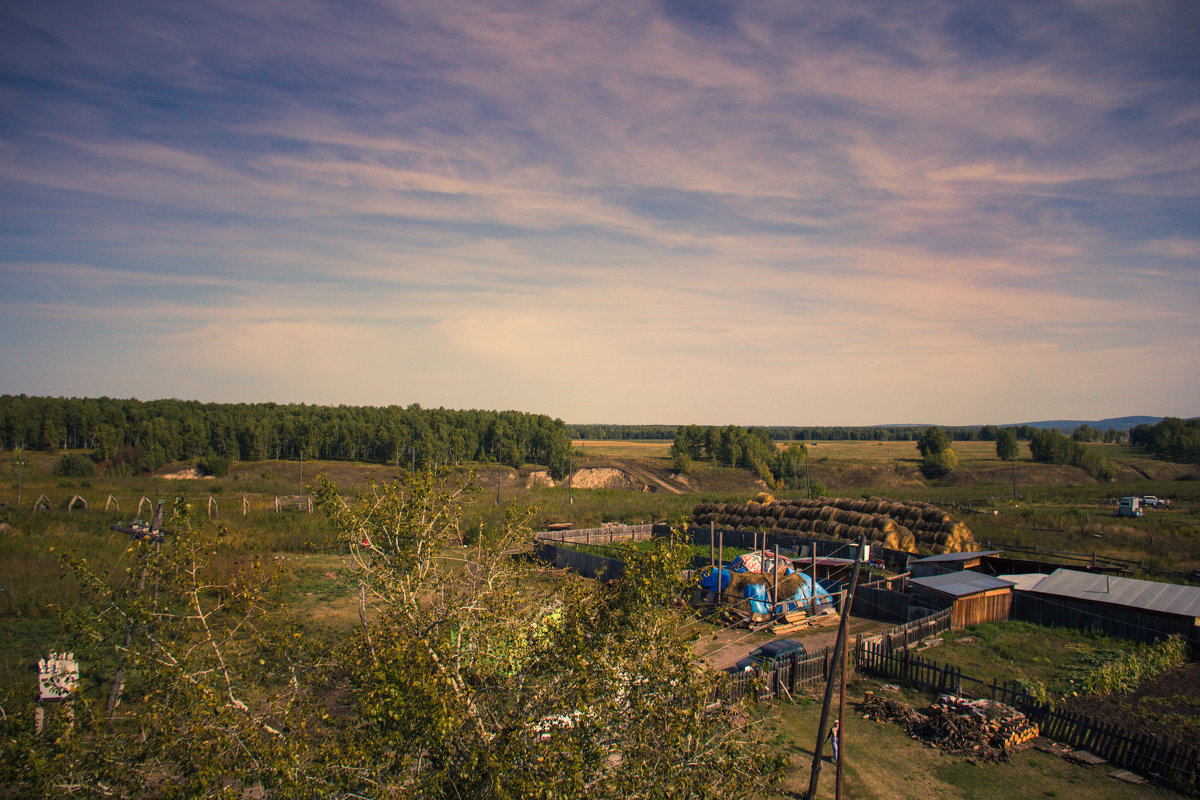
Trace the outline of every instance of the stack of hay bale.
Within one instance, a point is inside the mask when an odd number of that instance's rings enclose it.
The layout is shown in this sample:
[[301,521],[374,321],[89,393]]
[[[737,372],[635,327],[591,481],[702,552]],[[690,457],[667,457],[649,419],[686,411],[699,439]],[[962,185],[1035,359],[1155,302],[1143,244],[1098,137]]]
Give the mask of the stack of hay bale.
[[871,544],[914,553],[918,552],[918,546],[935,554],[976,550],[973,534],[966,525],[955,520],[942,509],[927,503],[882,499],[819,498],[812,500],[777,500],[759,495],[765,502],[719,504],[700,503],[692,511],[692,523],[702,526],[713,524],[719,527],[738,529],[765,529],[776,536],[798,536],[853,541],[864,535]]

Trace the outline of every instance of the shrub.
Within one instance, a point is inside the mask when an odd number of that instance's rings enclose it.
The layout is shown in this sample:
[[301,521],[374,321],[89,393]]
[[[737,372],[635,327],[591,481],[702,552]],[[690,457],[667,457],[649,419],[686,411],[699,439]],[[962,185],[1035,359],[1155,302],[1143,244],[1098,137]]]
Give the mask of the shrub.
[[52,470],[52,475],[63,477],[73,477],[78,478],[94,476],[94,467],[92,461],[87,457],[81,454],[67,454],[62,457]]
[[958,465],[957,454],[951,449],[947,449],[937,452],[929,452],[923,457],[921,469],[923,474],[927,477],[933,479],[939,478],[954,470]]
[[205,476],[224,477],[228,472],[230,464],[228,459],[222,456],[214,455],[209,455],[199,461],[197,467],[200,473]]

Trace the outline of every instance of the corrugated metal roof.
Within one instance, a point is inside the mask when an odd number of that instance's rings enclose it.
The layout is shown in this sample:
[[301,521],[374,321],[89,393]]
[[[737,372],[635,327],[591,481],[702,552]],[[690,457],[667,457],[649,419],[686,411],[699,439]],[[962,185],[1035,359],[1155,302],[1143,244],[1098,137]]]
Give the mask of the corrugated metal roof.
[[1058,569],[1039,583],[1033,590],[1037,594],[1051,595],[1091,601],[1189,617],[1200,617],[1200,587],[1170,584],[1062,569]]
[[1023,573],[1021,574],[1011,574],[996,576],[999,578],[1014,583],[1014,590],[1021,591],[1027,591],[1031,590],[1048,576],[1044,573]]
[[996,589],[1011,587],[1014,583],[985,574],[971,571],[957,571],[938,575],[911,579],[909,583],[914,584],[956,597],[962,597]]
[[948,553],[926,557],[920,559],[910,560],[910,565],[916,563],[947,562],[952,562],[965,561],[986,556],[1000,555],[1001,551],[978,551],[976,552],[966,552]]

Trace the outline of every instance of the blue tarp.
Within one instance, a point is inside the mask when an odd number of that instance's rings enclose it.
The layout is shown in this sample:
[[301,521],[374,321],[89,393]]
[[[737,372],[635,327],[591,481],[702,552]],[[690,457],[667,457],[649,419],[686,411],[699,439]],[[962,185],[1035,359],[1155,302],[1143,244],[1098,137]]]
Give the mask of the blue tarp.
[[753,613],[760,614],[766,614],[770,613],[770,597],[766,586],[761,584],[749,584],[744,587],[744,596],[750,600]]
[[723,568],[714,571],[710,571],[700,579],[700,587],[707,591],[719,592],[729,583],[732,578],[732,574],[729,569]]

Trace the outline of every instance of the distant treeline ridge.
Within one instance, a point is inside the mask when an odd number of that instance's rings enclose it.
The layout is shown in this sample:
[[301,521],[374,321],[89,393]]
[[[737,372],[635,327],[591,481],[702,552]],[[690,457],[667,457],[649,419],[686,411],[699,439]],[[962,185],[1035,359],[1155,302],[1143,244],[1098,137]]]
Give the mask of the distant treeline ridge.
[[0,443],[6,449],[92,449],[98,462],[136,472],[151,470],[169,462],[210,457],[227,461],[304,458],[407,464],[420,468],[434,464],[498,460],[515,468],[527,462],[545,464],[558,478],[566,473],[571,443],[564,422],[547,416],[514,411],[423,409],[419,406],[328,406],[297,404],[222,404],[175,400],[140,401],[135,399],[29,397],[22,395],[0,395]]

